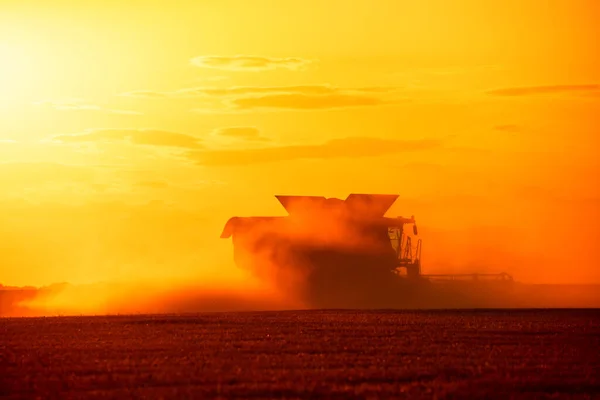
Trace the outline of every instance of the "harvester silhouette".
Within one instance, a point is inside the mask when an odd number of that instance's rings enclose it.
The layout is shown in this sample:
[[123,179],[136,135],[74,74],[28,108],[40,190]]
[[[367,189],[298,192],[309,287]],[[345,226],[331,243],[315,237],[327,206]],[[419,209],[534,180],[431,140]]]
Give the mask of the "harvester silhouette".
[[384,216],[399,196],[379,194],[350,194],[345,200],[315,196],[275,196],[288,213],[286,217],[233,217],[228,220],[221,235],[225,239],[232,238],[235,264],[240,268],[249,270],[260,277],[274,282],[283,289],[300,295],[311,307],[359,307],[417,305],[424,293],[432,290],[432,283],[491,280],[511,283],[512,279],[507,273],[492,274],[424,275],[421,270],[422,241],[418,237],[418,232],[414,216],[389,218]]

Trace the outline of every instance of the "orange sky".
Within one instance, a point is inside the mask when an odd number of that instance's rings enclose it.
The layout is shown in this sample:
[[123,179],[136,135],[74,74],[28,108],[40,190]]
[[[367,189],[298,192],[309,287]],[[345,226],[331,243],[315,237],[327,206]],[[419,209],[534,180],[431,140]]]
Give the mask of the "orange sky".
[[200,277],[225,279],[232,274],[230,242],[218,239],[223,225],[233,215],[284,215],[274,194],[299,194],[343,197],[352,192],[401,194],[390,215],[416,215],[424,244],[424,271],[433,273],[466,270],[506,271],[527,282],[600,282],[600,197],[599,172],[600,62],[597,53],[599,2],[595,1],[352,1],[177,1],[2,1],[0,8],[0,283],[13,285]]

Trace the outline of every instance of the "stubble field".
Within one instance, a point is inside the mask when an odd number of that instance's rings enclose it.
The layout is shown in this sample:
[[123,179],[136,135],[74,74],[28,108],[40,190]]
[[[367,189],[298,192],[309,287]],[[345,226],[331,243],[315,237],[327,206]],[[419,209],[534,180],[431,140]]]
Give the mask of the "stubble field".
[[192,314],[184,315],[0,319],[0,397],[11,398],[378,398],[537,398],[543,397],[594,398],[600,397],[600,310],[354,311],[302,311]]

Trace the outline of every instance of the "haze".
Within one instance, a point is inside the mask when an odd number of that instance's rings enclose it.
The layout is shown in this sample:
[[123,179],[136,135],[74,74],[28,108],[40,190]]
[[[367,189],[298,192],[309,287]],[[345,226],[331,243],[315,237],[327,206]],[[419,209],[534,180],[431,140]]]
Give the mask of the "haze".
[[426,273],[473,271],[510,273],[519,281],[541,283],[600,283],[600,199],[599,170],[600,62],[597,55],[599,2],[593,1],[413,1],[211,1],[191,2],[43,1],[1,1],[0,13],[0,283],[11,286],[113,282],[170,286],[166,282],[192,282],[248,295],[251,279],[232,265],[231,243],[218,237],[230,216],[286,215],[274,194],[313,195],[344,198],[350,193],[397,193],[401,196],[387,215],[416,216],[424,244],[423,267]]

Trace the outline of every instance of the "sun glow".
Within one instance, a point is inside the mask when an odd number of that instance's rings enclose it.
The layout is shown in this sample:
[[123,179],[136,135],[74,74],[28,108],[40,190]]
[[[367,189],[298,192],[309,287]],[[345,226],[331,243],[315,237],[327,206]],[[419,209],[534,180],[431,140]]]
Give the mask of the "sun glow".
[[[202,274],[232,278],[231,244],[218,238],[230,216],[285,215],[274,194],[309,195],[344,198],[350,193],[401,194],[391,215],[417,215],[423,237],[426,273],[454,273],[464,271],[510,272],[517,280],[537,282],[600,282],[598,241],[600,235],[598,138],[600,105],[600,57],[596,56],[600,2],[591,0],[507,2],[484,2],[471,0],[415,2],[392,0],[344,2],[311,0],[279,2],[238,0],[157,2],[2,0],[0,4],[0,285],[32,285],[198,278]],[[555,232],[570,232],[566,244]],[[565,275],[564,265],[578,265]]]
[[33,70],[31,59],[23,47],[11,44],[0,42],[0,104],[5,106],[14,100],[15,96],[27,86],[30,79],[30,75]]

